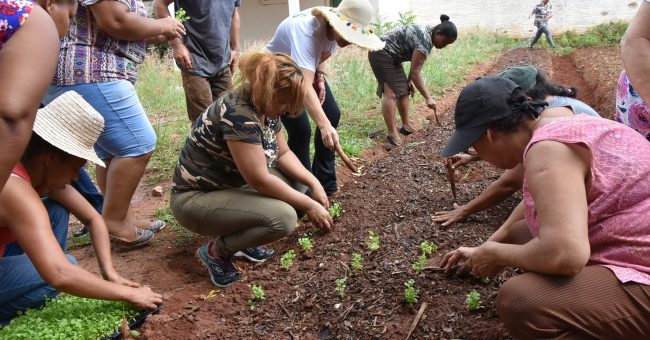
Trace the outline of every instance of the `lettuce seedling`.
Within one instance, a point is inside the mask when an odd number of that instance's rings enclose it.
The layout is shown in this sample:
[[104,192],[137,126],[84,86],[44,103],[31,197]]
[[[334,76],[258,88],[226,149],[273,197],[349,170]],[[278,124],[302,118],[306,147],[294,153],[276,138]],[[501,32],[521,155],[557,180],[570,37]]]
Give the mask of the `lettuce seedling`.
[[378,250],[380,246],[380,242],[378,237],[374,232],[373,230],[369,230],[369,239],[367,242],[367,246],[370,251],[374,251]]
[[190,20],[190,18],[187,14],[185,10],[183,8],[179,8],[176,12],[175,14],[175,18],[180,22],[182,23],[186,21]]
[[251,310],[254,310],[257,306],[258,303],[265,299],[265,294],[263,289],[261,286],[253,285],[251,287],[252,293],[252,297],[248,301],[249,307],[250,305]]
[[296,256],[295,250],[291,249],[281,257],[281,267],[288,271],[291,267],[293,265],[293,261]]
[[362,269],[363,265],[362,266],[362,261],[363,259],[361,254],[359,253],[353,253],[352,255],[351,266],[354,271],[358,271]]
[[429,256],[433,253],[436,252],[438,247],[437,246],[435,243],[426,241],[423,241],[420,246],[421,249],[423,254],[428,257]]
[[419,256],[417,261],[412,264],[412,267],[417,274],[419,274],[424,269],[426,262],[427,259],[425,255],[424,254]]
[[480,295],[476,290],[472,290],[467,296],[466,300],[466,304],[469,310],[474,311],[478,310],[478,309],[482,308],[481,304]]
[[413,279],[409,279],[405,284],[404,297],[404,301],[408,303],[408,304],[412,304],[416,302],[418,300],[418,296],[419,290],[417,290],[414,286],[414,281]]
[[336,291],[338,292],[340,298],[343,299],[345,295],[345,292],[347,280],[346,278],[340,278],[335,280],[336,287]]
[[336,202],[332,204],[327,210],[329,214],[333,219],[337,219],[341,216],[342,212],[342,206],[340,202]]
[[305,236],[303,237],[298,239],[298,242],[299,244],[305,252],[311,252],[313,248],[313,244],[311,238],[307,236]]

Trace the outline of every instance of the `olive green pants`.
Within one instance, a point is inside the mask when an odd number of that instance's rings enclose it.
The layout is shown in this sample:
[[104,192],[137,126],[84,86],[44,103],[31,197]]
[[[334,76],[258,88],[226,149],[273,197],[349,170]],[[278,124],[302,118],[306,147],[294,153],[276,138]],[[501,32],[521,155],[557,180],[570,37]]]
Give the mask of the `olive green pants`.
[[[179,223],[187,229],[201,235],[220,236],[220,240],[217,245],[220,256],[229,256],[241,250],[273,242],[290,234],[294,231],[297,224],[297,212],[293,207],[283,201],[269,197],[246,186],[245,187],[207,192],[197,190],[171,194],[171,209],[174,216]],[[276,169],[270,169],[270,172],[298,191],[303,193],[307,192],[307,187],[295,181],[290,180]]]

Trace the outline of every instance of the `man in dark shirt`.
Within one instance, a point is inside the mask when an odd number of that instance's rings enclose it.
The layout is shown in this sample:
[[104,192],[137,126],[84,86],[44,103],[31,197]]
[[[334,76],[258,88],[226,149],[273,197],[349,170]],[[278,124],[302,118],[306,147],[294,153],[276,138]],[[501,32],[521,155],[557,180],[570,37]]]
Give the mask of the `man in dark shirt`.
[[187,32],[182,40],[178,38],[170,41],[175,61],[182,72],[182,78],[186,99],[188,116],[192,123],[227,89],[231,86],[231,76],[235,69],[239,56],[239,14],[240,0],[155,0],[153,7],[158,18],[171,16],[167,6],[173,2],[177,11],[182,9],[186,14],[184,22]]

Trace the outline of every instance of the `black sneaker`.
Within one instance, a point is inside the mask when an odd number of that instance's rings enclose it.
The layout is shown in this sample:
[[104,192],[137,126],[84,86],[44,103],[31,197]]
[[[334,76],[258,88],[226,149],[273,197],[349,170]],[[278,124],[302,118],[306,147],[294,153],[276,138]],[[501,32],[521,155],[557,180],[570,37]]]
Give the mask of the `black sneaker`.
[[228,286],[240,279],[241,275],[236,269],[231,260],[231,258],[215,258],[208,255],[208,250],[211,243],[207,243],[196,250],[196,256],[204,267],[209,273],[211,277],[211,281],[217,286],[223,288]]
[[87,227],[85,226],[84,226],[73,232],[72,236],[75,237],[80,237],[86,235],[89,231]]
[[251,247],[253,248],[248,248],[237,252],[233,255],[237,257],[242,257],[247,259],[250,261],[258,263],[264,262],[267,259],[275,254],[275,251],[272,249],[267,249],[260,247]]

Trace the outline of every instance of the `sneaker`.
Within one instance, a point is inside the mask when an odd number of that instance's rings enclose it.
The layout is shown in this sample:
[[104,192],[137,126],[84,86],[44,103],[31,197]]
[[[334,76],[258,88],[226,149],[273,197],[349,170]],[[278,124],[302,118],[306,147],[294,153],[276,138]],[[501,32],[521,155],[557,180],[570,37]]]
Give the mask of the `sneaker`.
[[264,262],[267,259],[275,254],[275,251],[272,249],[267,249],[260,247],[251,247],[253,248],[248,248],[237,252],[233,255],[237,257],[242,257],[247,259],[250,261],[258,263]]
[[85,235],[89,232],[88,228],[85,226],[84,226],[73,232],[72,236],[75,237],[81,237]]
[[231,260],[231,258],[227,258],[211,257],[208,253],[208,249],[212,243],[210,242],[197,249],[196,254],[197,257],[201,263],[211,276],[211,280],[213,284],[221,288],[227,287],[236,281],[240,279],[241,275],[236,269]]

